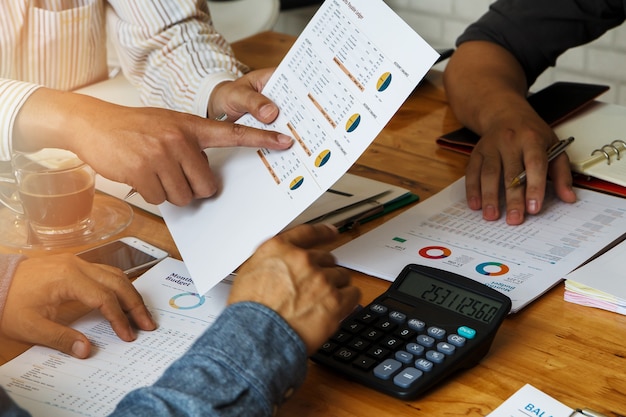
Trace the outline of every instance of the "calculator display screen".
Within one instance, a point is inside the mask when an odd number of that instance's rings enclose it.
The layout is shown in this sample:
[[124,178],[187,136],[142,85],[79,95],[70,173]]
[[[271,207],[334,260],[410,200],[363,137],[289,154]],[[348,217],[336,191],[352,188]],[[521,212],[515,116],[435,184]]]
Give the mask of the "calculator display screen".
[[454,311],[462,315],[479,321],[487,324],[491,322],[502,306],[502,303],[487,297],[482,296],[471,291],[451,285],[426,275],[421,274],[411,270],[397,289],[397,290],[426,302],[437,305],[443,308]]

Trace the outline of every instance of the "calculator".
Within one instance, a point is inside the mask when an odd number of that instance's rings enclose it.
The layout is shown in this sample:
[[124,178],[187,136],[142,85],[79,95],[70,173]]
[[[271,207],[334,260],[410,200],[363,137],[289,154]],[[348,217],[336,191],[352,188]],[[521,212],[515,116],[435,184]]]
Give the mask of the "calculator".
[[409,264],[402,271],[388,290],[368,305],[355,311],[342,321],[339,330],[310,358],[315,362],[329,367],[344,375],[369,387],[401,399],[414,399],[438,383],[443,382],[458,370],[470,368],[477,364],[488,352],[498,329],[511,308],[511,301],[507,296],[481,283],[454,273],[421,265]]

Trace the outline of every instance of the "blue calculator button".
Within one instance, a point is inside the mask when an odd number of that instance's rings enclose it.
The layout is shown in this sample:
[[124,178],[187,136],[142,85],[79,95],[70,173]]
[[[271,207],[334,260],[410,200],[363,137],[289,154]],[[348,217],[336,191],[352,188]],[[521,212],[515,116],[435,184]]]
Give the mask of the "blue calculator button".
[[424,347],[416,343],[410,343],[406,345],[406,351],[416,356],[421,356],[423,353],[425,349]]
[[417,343],[428,348],[434,346],[435,340],[435,339],[429,336],[425,335],[418,335],[416,339]]
[[430,336],[438,340],[443,340],[446,334],[445,330],[441,328],[432,326],[428,328],[427,333]]
[[441,363],[444,361],[445,357],[446,356],[442,353],[437,351],[429,350],[431,351],[427,351],[425,356],[427,360],[428,360],[435,363]]
[[388,380],[393,374],[399,370],[402,366],[401,362],[394,359],[387,359],[374,368],[373,372],[375,376],[381,379]]
[[406,314],[396,311],[391,311],[389,314],[389,319],[397,323],[403,323],[405,322],[407,317]]
[[408,327],[416,331],[420,332],[424,330],[426,326],[426,322],[416,319],[410,319],[408,322]]
[[431,371],[433,367],[433,363],[431,361],[421,358],[423,359],[420,359],[416,360],[415,365],[416,368],[422,370],[422,371],[427,372]]
[[410,364],[413,360],[413,355],[409,353],[406,351],[397,351],[395,354],[395,359],[405,364]]
[[404,388],[408,388],[423,375],[423,372],[417,369],[410,367],[408,367],[394,377],[393,381],[395,385]]
[[476,330],[473,329],[467,326],[462,326],[457,329],[457,333],[461,336],[467,339],[472,339],[474,338],[476,334]]
[[466,339],[463,337],[459,335],[455,334],[450,334],[447,339],[449,343],[453,345],[458,347],[462,347],[465,345]]
[[449,343],[443,342],[441,342],[437,344],[437,350],[442,353],[447,355],[451,355],[454,354],[456,349],[455,346]]

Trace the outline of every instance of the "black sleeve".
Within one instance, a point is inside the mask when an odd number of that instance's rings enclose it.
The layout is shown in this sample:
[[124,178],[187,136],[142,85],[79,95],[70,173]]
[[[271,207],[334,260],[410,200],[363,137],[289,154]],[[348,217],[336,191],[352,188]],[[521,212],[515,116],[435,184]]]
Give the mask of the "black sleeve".
[[482,40],[494,42],[509,50],[518,60],[524,69],[529,87],[548,66],[555,65],[557,57],[570,48],[587,43],[599,37],[608,30],[621,24],[625,19],[626,0],[498,0],[491,5],[488,12],[477,21],[469,26],[457,40],[457,46],[464,42],[472,40]]

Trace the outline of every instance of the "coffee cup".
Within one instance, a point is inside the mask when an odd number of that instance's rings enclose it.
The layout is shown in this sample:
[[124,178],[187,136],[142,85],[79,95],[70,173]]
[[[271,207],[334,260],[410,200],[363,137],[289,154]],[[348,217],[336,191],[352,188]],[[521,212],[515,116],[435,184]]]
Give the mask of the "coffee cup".
[[36,239],[44,243],[52,243],[74,238],[91,232],[93,225],[91,215],[95,192],[95,174],[92,168],[76,157],[73,153],[57,149],[45,149],[35,153],[16,153],[11,160],[13,178],[1,178],[4,184],[13,182],[14,189],[10,196],[3,192],[0,198],[0,202],[26,220]]

